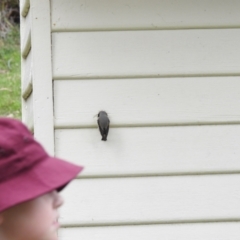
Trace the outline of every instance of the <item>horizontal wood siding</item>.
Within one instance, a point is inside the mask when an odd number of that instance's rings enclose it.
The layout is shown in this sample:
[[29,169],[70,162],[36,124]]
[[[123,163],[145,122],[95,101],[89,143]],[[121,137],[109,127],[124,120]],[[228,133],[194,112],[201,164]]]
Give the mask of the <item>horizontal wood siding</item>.
[[89,225],[133,224],[136,223],[161,223],[201,221],[233,220],[240,221],[239,208],[240,210],[240,175],[231,175],[193,176],[131,178],[91,179],[85,179],[75,180],[64,190],[63,195],[66,203],[60,210],[61,214],[60,223],[67,226],[76,225]]
[[82,0],[51,0],[52,10],[52,27],[53,31],[66,31],[119,29],[164,29],[168,28],[172,29],[179,28],[202,28],[225,27],[240,27],[240,14],[239,16],[240,2],[237,0],[223,0],[219,1],[195,0],[191,1],[187,0],[129,0],[110,0],[90,0],[86,1]]
[[[239,148],[240,136],[240,12],[240,1],[236,0],[205,1],[199,0],[158,0],[111,0],[51,0],[52,66],[55,139],[55,155],[85,166],[85,171],[62,192],[66,202],[61,211],[60,223],[62,227],[59,233],[60,240],[95,239],[161,239],[232,240],[239,239],[240,205],[240,152]],[[107,142],[103,142],[97,127],[96,115],[101,109],[108,112],[111,123]]]
[[60,230],[58,236],[60,240],[80,240],[104,240],[108,239],[121,240],[123,239],[128,240],[157,240],[162,239],[173,240],[180,239],[189,240],[193,239],[196,240],[215,240],[213,239],[222,240],[239,240],[239,233],[240,223],[203,223],[199,224],[190,224],[160,225],[159,224],[153,225],[126,226],[99,227],[92,227],[70,228],[64,228]]
[[238,49],[240,49],[240,29],[210,29],[206,30],[184,30],[162,31],[120,31],[98,32],[76,32],[52,33],[53,55],[53,75],[54,79],[71,78],[121,77],[172,76],[179,76],[195,75],[199,76],[206,75],[229,75],[240,74],[240,55]]
[[239,146],[240,138],[240,125],[228,125],[224,126],[201,126],[197,127],[193,126],[183,127],[153,127],[119,128],[110,128],[109,136],[107,143],[100,141],[101,137],[97,128],[75,129],[60,129],[55,131],[56,152],[57,156],[68,159],[74,163],[86,166],[81,176],[108,176],[141,175],[152,174],[150,175],[173,174],[196,174],[231,172],[240,172],[240,160],[239,162],[240,150]]
[[127,79],[89,80],[63,80],[54,82],[54,100],[55,106],[54,110],[55,122],[56,127],[79,126],[77,127],[96,126],[96,118],[93,117],[101,110],[106,110],[109,114],[111,121],[111,126],[158,125],[216,123],[233,123],[240,122],[240,86],[240,77],[214,77],[198,78],[167,78]]

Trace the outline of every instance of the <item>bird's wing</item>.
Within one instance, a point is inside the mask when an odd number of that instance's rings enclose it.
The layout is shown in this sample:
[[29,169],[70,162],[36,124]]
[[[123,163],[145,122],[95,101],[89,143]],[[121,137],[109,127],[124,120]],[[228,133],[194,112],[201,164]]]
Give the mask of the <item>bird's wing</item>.
[[105,133],[107,137],[109,130],[109,124],[106,129],[105,127]]
[[102,128],[100,127],[99,120],[97,120],[99,128],[99,130],[102,136],[103,136],[104,133]]

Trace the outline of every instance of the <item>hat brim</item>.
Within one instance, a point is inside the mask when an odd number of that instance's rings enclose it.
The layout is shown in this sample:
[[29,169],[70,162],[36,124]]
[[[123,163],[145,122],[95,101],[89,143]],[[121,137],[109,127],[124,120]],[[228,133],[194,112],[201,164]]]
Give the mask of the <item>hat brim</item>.
[[8,208],[23,202],[28,201],[54,190],[60,191],[73,179],[83,170],[83,167],[73,164],[57,158],[49,157],[42,161],[35,166],[29,170],[22,173],[11,179],[0,184],[0,191],[1,195],[0,202],[0,212]]

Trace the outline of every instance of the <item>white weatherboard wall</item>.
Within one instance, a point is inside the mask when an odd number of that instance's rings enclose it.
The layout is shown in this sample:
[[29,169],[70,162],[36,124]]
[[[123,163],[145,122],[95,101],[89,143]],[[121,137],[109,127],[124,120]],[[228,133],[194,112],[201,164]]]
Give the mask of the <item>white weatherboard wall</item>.
[[[240,215],[240,113],[240,1],[236,0],[203,1],[199,0],[140,0],[60,0],[42,1],[22,1],[22,27],[23,57],[23,93],[25,110],[22,116],[33,129],[35,134],[52,153],[55,149],[55,155],[85,166],[85,170],[63,192],[66,202],[61,210],[59,240],[98,239],[175,239],[220,240],[239,239]],[[97,120],[94,116],[101,110],[106,110],[109,114],[111,125],[107,142],[103,142],[97,127]]]

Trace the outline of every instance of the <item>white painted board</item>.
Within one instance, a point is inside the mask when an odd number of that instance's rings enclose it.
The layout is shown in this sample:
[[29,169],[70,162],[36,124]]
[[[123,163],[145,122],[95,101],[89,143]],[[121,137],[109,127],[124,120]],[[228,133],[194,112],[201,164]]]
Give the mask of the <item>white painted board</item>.
[[230,240],[239,240],[240,232],[239,234],[240,223],[234,222],[236,223],[212,223],[190,224],[178,224],[150,225],[128,226],[94,227],[68,228],[64,228],[59,230],[58,236],[59,240],[90,240],[103,240],[107,239],[122,240],[122,239],[129,240],[157,240],[161,239],[174,240],[178,239],[181,240],[191,239],[198,240]]
[[52,57],[51,46],[51,33],[50,4],[49,0],[31,0],[31,5],[30,12],[32,28],[31,31],[31,38],[33,65],[32,69],[33,83],[33,93],[34,97],[33,101],[34,115],[34,135],[37,140],[43,145],[49,154],[54,154],[54,137],[53,114],[53,100],[52,91],[53,87],[52,80],[52,68],[51,61]]
[[224,0],[218,1],[196,0],[188,1],[190,0],[120,0],[122,1],[114,0],[90,0],[86,1],[82,0],[51,0],[52,26],[53,31],[66,31],[110,29],[137,29],[192,28],[229,27],[240,27],[240,14],[239,16],[240,2],[237,0]]
[[240,125],[226,125],[224,126],[198,126],[176,127],[159,127],[127,128],[110,128],[107,142],[101,141],[101,137],[97,128],[89,129],[63,129],[55,130],[55,152],[57,156],[77,164],[85,166],[85,170],[81,174],[81,176],[109,176],[159,174],[203,173],[218,172],[240,172],[240,150],[239,146],[240,138]]
[[74,224],[79,226],[83,225],[88,226],[100,224],[105,225],[113,224],[117,225],[122,224],[147,223],[164,223],[174,221],[204,221],[208,220],[215,221],[233,219],[240,221],[240,174],[234,174],[230,175],[188,176],[162,177],[117,178],[78,179],[73,181],[62,193],[66,203],[60,210],[60,223],[66,225],[70,226]]
[[52,33],[53,79],[73,78],[116,77],[159,76],[213,75],[240,74],[240,29],[207,29],[203,30],[173,30],[151,31],[116,31],[94,32],[68,32]]
[[96,126],[96,118],[93,117],[101,110],[104,110],[108,112],[112,126],[147,125],[155,126],[157,125],[215,123],[228,123],[239,122],[240,118],[240,77],[207,77],[203,78],[158,78],[136,79],[79,80],[64,80],[54,81],[54,111],[55,127],[90,126]]

